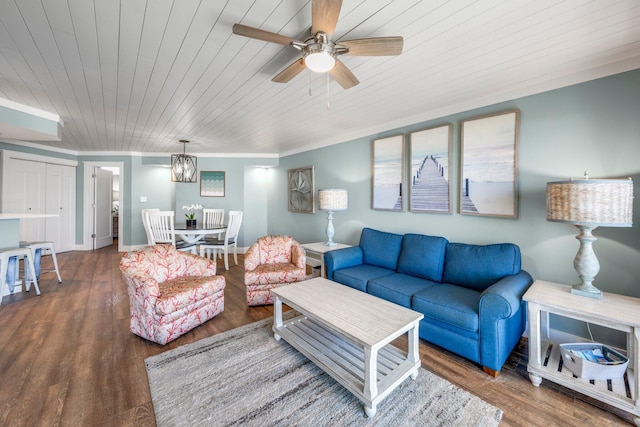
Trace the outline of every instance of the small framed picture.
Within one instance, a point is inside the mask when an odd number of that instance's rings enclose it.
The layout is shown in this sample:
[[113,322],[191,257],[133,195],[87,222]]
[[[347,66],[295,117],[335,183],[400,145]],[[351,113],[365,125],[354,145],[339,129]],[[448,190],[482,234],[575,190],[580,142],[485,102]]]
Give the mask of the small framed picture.
[[450,156],[452,144],[452,124],[445,125],[410,133],[410,174],[409,211],[414,212],[451,213],[451,161]]
[[200,197],[225,197],[225,171],[200,171]]
[[314,195],[315,191],[314,184],[314,166],[298,168],[288,170],[288,209],[290,212],[305,213],[315,213]]
[[403,194],[404,160],[404,138],[402,134],[395,136],[374,140],[372,148],[372,209],[377,210],[404,211]]
[[518,161],[519,110],[514,110],[471,119],[461,122],[461,146],[460,195],[459,205],[461,214],[502,217],[507,218],[517,218],[518,212]]

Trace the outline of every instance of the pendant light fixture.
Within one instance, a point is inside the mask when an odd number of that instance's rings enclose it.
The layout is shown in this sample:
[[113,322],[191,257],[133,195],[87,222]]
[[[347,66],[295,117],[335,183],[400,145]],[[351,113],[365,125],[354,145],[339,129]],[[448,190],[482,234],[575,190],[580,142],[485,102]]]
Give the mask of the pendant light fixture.
[[171,154],[171,178],[172,182],[177,182],[192,183],[197,182],[197,160],[196,156],[186,155],[186,144],[190,142],[187,140],[180,140],[179,142],[183,144],[183,154]]

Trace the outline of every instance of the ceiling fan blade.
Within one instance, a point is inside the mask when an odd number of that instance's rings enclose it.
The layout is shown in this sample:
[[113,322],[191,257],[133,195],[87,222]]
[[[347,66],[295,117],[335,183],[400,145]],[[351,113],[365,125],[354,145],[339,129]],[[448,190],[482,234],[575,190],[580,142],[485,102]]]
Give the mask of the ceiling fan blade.
[[403,49],[403,37],[399,36],[395,36],[391,37],[382,37],[359,39],[341,41],[337,43],[338,47],[342,47],[344,46],[348,48],[346,55],[355,56],[389,56],[401,54]]
[[288,66],[272,79],[273,82],[282,83],[286,83],[303,71],[306,67],[302,58],[300,58]]
[[334,32],[339,16],[342,4],[342,0],[312,0],[312,35],[315,35],[318,31],[322,31],[330,36]]
[[233,32],[234,34],[251,38],[279,44],[284,45],[290,45],[294,40],[290,37],[285,36],[275,33],[244,25],[240,24],[233,24]]
[[344,89],[348,89],[360,83],[359,81],[355,76],[340,60],[336,59],[335,65],[329,72],[335,79]]

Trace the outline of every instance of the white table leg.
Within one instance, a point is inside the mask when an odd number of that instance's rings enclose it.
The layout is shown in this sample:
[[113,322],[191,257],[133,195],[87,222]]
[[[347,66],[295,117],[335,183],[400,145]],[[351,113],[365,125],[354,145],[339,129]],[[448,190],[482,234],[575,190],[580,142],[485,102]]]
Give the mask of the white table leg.
[[[527,305],[530,328],[529,329],[529,364],[538,369],[541,367],[541,337],[540,306],[537,304],[529,302]],[[529,373],[530,380],[534,386],[538,386],[541,384],[542,378],[534,373]]]
[[[634,401],[634,405],[637,409],[640,405],[640,379],[639,375],[640,371],[640,358],[638,358],[638,352],[640,348],[640,329],[634,327],[629,335],[633,335],[631,344],[631,348],[627,349],[628,354],[630,354],[632,358],[630,363],[632,363],[634,375],[634,388],[633,393]],[[636,417],[636,424],[640,425],[638,421],[640,417]]]
[[[377,380],[377,361],[378,349],[365,346],[364,349],[364,360],[365,364],[364,381],[364,396],[371,401],[378,395]],[[367,416],[372,417],[376,414],[376,404],[369,406],[365,405],[365,412]]]
[[282,312],[282,302],[279,296],[276,295],[274,302],[274,338],[278,341],[282,338],[276,331],[283,327]]
[[[408,353],[407,355],[408,359],[412,364],[416,364],[420,362],[419,349],[419,324],[417,321],[414,326],[408,331]],[[419,365],[411,375],[412,379],[416,379],[419,371]]]

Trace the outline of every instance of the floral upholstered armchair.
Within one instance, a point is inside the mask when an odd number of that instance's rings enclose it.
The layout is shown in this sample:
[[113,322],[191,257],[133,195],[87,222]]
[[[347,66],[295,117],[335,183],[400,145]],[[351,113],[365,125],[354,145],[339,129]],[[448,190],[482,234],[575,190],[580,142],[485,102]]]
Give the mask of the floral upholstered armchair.
[[275,235],[261,237],[249,248],[245,255],[244,265],[245,273],[245,282],[247,293],[247,304],[251,306],[272,304],[273,300],[270,290],[276,287],[305,280],[306,276],[306,254],[301,245],[290,236]]
[[130,331],[139,336],[163,345],[173,340],[224,311],[224,291],[226,283],[224,277],[216,275],[216,262],[178,250],[172,245],[154,245],[125,254],[120,262],[120,269],[127,284],[130,303]]

